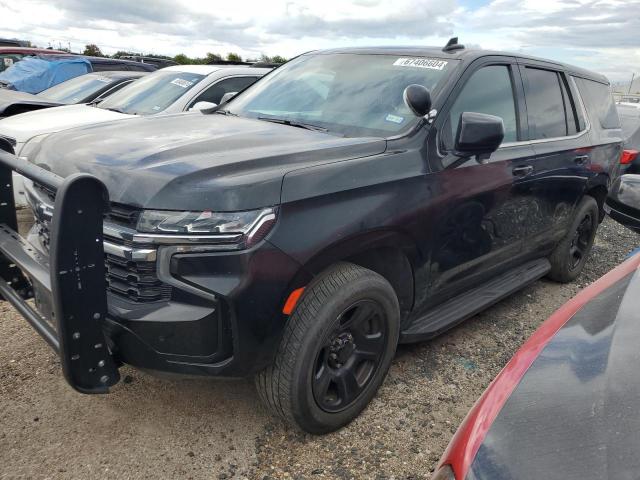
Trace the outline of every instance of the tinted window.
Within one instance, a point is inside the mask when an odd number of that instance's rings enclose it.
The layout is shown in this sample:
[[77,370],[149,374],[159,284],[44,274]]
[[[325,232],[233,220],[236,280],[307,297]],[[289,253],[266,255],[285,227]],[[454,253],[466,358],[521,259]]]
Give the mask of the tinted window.
[[219,104],[224,95],[229,92],[239,92],[255,82],[258,77],[234,77],[221,80],[208,88],[197,97],[191,104],[192,107],[196,102],[204,101]]
[[597,121],[601,128],[606,129],[615,129],[620,128],[620,122],[609,86],[601,83],[581,78],[575,78],[577,83],[583,100],[592,121]]
[[229,110],[237,115],[255,118],[270,118],[311,124],[325,128],[331,133],[353,137],[368,136],[392,136],[411,129],[419,120],[407,107],[403,99],[403,93],[406,87],[412,84],[420,84],[432,91],[458,61],[450,58],[445,59],[400,57],[396,55],[346,54],[325,54],[303,55],[281,66],[230,103]]
[[504,125],[505,133],[504,142],[512,142],[517,141],[517,132],[516,109],[509,66],[497,65],[484,67],[473,73],[463,88],[449,112],[448,118],[443,130],[443,145],[446,150],[452,150],[461,114],[465,112],[473,112],[493,115],[502,118]]
[[558,74],[554,71],[526,67],[527,82],[526,99],[530,131],[533,139],[540,139],[562,137],[567,135],[567,126],[564,103]]
[[565,117],[567,120],[567,127],[566,129],[567,135],[573,135],[580,131],[576,114],[576,107],[572,98],[568,92],[566,81],[561,74],[560,78],[560,82],[562,93],[564,107],[565,113]]

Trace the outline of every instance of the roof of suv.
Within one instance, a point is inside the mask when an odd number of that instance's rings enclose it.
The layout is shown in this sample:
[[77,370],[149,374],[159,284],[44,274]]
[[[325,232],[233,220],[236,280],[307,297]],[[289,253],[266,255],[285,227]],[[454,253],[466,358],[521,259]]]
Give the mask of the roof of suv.
[[608,80],[604,75],[591,71],[553,60],[510,52],[462,48],[446,52],[440,47],[398,46],[385,46],[377,47],[364,47],[340,48],[310,52],[309,54],[343,53],[364,54],[380,54],[410,56],[428,56],[443,59],[451,58],[469,63],[481,57],[498,55],[503,56],[507,56],[549,63],[578,76],[584,77],[604,83],[610,84]]

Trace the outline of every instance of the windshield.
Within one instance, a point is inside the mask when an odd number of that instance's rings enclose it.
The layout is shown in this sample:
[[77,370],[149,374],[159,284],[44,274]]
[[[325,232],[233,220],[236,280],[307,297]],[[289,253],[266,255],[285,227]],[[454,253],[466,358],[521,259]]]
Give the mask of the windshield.
[[136,81],[110,96],[98,105],[101,108],[113,110],[124,113],[130,114],[147,115],[162,112],[182,96],[206,76],[198,74],[176,71],[157,71]]
[[403,101],[403,91],[409,84],[420,84],[432,91],[456,60],[399,57],[395,55],[349,54],[320,54],[303,56],[286,64],[266,77],[230,103],[228,109],[230,113],[253,118],[283,120],[288,122],[310,124],[325,129],[330,133],[348,136],[393,136],[409,129],[418,120]]
[[44,97],[49,100],[55,101],[60,103],[71,104],[79,103],[88,97],[104,88],[114,81],[110,78],[97,74],[86,74],[66,81],[41,92],[37,95]]

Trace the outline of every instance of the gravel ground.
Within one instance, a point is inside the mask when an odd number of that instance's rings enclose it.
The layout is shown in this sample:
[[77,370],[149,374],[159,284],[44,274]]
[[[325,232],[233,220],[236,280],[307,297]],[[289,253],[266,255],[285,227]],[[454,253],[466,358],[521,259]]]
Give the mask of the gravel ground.
[[158,378],[124,367],[125,382],[121,382],[109,396],[84,396],[73,392],[62,379],[58,361],[48,347],[5,302],[0,302],[0,478],[170,478],[215,479],[237,478],[260,479],[427,479],[454,431],[473,403],[521,344],[545,318],[582,288],[621,262],[638,243],[638,236],[607,219],[600,227],[592,254],[579,281],[563,286],[543,279],[435,340],[411,346],[401,346],[388,377],[374,401],[356,421],[337,433],[321,437],[303,434],[270,417],[260,404],[250,381],[223,382],[193,379]]

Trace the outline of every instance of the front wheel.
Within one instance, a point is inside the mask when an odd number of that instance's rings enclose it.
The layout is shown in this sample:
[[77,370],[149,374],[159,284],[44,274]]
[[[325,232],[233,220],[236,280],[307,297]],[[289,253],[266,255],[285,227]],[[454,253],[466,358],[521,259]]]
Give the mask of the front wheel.
[[569,231],[557,246],[549,258],[552,268],[547,277],[559,282],[566,283],[574,280],[582,271],[592,247],[597,229],[599,216],[599,209],[596,201],[593,197],[585,195],[577,207],[575,216]]
[[273,365],[258,374],[255,379],[258,391],[264,403],[276,414],[310,433],[319,434],[331,432],[349,423],[366,407],[385,378],[396,349],[399,333],[399,311],[398,300],[392,287],[382,276],[370,270],[348,263],[339,263],[327,271],[308,286],[288,322]]

